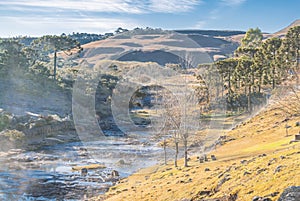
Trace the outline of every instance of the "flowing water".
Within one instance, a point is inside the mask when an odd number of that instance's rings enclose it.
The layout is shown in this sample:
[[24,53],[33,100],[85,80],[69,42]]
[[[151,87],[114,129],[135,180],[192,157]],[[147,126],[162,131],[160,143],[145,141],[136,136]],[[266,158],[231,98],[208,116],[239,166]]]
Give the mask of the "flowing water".
[[[110,137],[97,141],[83,143],[79,142],[69,143],[46,147],[37,151],[11,150],[5,153],[0,153],[0,200],[60,200],[81,200],[104,193],[117,179],[110,177],[111,170],[116,170],[120,173],[120,178],[125,177],[141,168],[155,164],[161,160],[163,152],[161,148],[156,146],[155,143],[145,143],[142,138],[138,140],[122,137]],[[105,165],[107,168],[101,169],[88,170],[88,175],[83,175],[78,171],[73,171],[71,167],[78,166],[82,166],[96,163]]]

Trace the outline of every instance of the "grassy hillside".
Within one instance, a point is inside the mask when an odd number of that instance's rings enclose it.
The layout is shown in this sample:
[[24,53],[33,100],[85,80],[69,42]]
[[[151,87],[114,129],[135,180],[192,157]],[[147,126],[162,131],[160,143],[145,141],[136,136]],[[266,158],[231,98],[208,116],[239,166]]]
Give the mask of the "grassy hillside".
[[[300,185],[300,142],[289,143],[294,139],[294,134],[300,133],[300,127],[295,123],[300,121],[299,114],[287,115],[286,111],[282,110],[282,106],[280,102],[274,102],[255,116],[247,121],[239,125],[225,134],[235,139],[226,143],[222,146],[217,147],[212,153],[217,157],[217,161],[212,161],[209,156],[209,161],[204,163],[199,163],[196,156],[192,157],[187,168],[183,168],[183,161],[178,162],[180,167],[175,168],[170,160],[168,165],[160,165],[141,170],[128,178],[121,180],[119,184],[111,188],[104,196],[93,199],[95,200],[143,200],[141,201],[160,200],[197,200],[217,198],[228,200],[230,196],[235,197],[239,200],[250,200],[255,196],[269,197],[272,200],[277,200],[286,187],[294,185]],[[289,97],[280,101],[290,105],[298,104],[300,103]],[[286,125],[291,126],[286,137]]]
[[[166,63],[178,63],[178,59],[167,54],[166,53],[177,51],[182,51],[197,52],[199,58],[202,55],[201,63],[209,63],[217,56],[221,56],[225,57],[233,53],[238,46],[237,42],[228,41],[225,39],[215,36],[198,34],[199,33],[191,34],[179,34],[175,32],[168,31],[155,33],[148,33],[138,34],[134,32],[120,34],[109,38],[109,40],[105,40],[97,41],[83,45],[83,49],[82,56],[90,63],[94,63],[99,60],[104,59],[112,59],[124,61],[129,61],[124,57],[129,56],[130,61],[147,61],[157,62],[164,65]],[[165,52],[164,56],[157,56],[155,50]],[[167,62],[160,62],[159,58],[164,57]],[[145,57],[141,60],[140,56]]]

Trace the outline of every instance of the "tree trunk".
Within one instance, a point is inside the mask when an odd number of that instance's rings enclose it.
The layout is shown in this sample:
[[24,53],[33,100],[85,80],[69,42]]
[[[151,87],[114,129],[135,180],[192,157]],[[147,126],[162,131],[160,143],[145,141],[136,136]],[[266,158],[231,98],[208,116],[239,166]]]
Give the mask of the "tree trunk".
[[188,158],[187,153],[188,155],[187,146],[187,140],[184,140],[184,167],[188,167]]
[[272,82],[272,89],[275,89],[276,84],[275,83],[275,67],[273,67],[272,72],[272,77],[273,75]]
[[251,114],[252,110],[251,97],[251,85],[249,85],[248,88],[248,112],[250,112]]
[[55,49],[54,54],[54,70],[53,77],[55,81],[56,79],[56,74],[57,60],[57,53]]
[[177,167],[178,167],[177,160],[178,158],[179,148],[178,144],[180,143],[176,142],[175,143],[175,150],[176,148],[175,153],[174,166]]
[[224,96],[224,81],[223,76],[222,74],[221,85],[222,83],[221,88],[221,98],[225,97]]
[[299,58],[300,60],[299,53],[298,54],[299,50],[297,48],[296,52],[297,50],[296,57],[296,70],[295,75],[296,73],[296,80],[298,86],[299,84],[299,77],[298,73],[299,69]]
[[259,95],[261,93],[261,89],[262,81],[262,76],[260,76],[259,79],[259,84],[258,89]]
[[231,75],[229,72],[228,83],[228,94],[230,98],[231,96]]
[[166,142],[165,138],[163,143],[164,153],[164,164],[167,165],[167,157],[166,146]]

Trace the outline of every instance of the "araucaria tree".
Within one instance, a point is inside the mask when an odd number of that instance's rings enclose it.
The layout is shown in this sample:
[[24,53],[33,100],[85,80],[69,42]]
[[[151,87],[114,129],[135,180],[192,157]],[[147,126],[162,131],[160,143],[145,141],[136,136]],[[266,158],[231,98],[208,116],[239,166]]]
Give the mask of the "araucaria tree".
[[65,35],[58,36],[54,35],[47,35],[33,41],[32,43],[32,47],[33,49],[41,51],[41,53],[46,54],[53,54],[53,79],[56,80],[57,59],[57,53],[61,51],[68,55],[82,51],[82,49],[79,42]]
[[248,112],[252,112],[251,98],[252,88],[254,84],[255,74],[255,66],[253,65],[253,61],[247,57],[242,57],[238,59],[238,64],[236,70],[236,74],[238,78],[242,84],[245,88],[245,93],[248,89],[248,94],[245,94],[247,97]]
[[27,59],[26,53],[24,50],[24,45],[19,42],[18,40],[14,39],[3,39],[5,40],[0,40],[0,56],[1,54],[0,63],[0,71],[8,76],[13,73],[15,73],[24,70],[28,70],[29,64],[28,60]]
[[280,62],[280,58],[279,53],[280,47],[282,42],[280,38],[270,38],[265,41],[262,46],[263,52],[265,56],[265,59],[267,59],[268,63],[267,63],[269,71],[268,73],[270,76],[272,84],[272,89],[275,89],[276,83],[280,81],[280,75],[283,69],[281,68],[283,67]]
[[238,65],[238,60],[235,58],[229,58],[227,59],[218,61],[215,64],[223,80],[225,89],[227,89],[228,93],[227,94],[227,101],[228,101],[231,106],[232,104],[233,93],[232,86],[232,82],[234,73],[236,69],[237,63]]
[[282,44],[282,56],[285,60],[285,64],[289,66],[289,69],[292,74],[297,77],[297,81],[299,84],[299,77],[298,72],[299,74],[300,50],[300,26],[295,26],[297,27],[292,27],[288,32]]
[[221,75],[225,90],[227,90],[227,103],[233,108],[244,106],[247,96],[247,111],[251,112],[253,103],[254,102],[261,103],[264,91],[265,89],[275,89],[278,84],[287,79],[288,74],[296,77],[299,84],[299,79],[298,75],[299,71],[300,43],[300,26],[290,29],[284,39],[273,37],[262,42],[263,35],[260,29],[249,29],[241,41],[241,44],[235,52],[235,57],[218,61],[214,63],[216,66],[220,75]]

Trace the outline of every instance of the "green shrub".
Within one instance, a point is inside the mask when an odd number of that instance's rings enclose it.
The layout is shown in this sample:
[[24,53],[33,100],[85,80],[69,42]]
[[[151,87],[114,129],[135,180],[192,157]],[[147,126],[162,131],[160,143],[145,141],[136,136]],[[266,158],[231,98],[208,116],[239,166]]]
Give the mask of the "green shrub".
[[8,116],[3,114],[0,114],[0,131],[4,130],[5,129],[9,126],[10,122],[10,120]]
[[4,132],[4,136],[8,138],[9,138],[10,141],[23,140],[25,138],[25,134],[23,132],[16,130],[5,130],[7,131],[2,131]]

